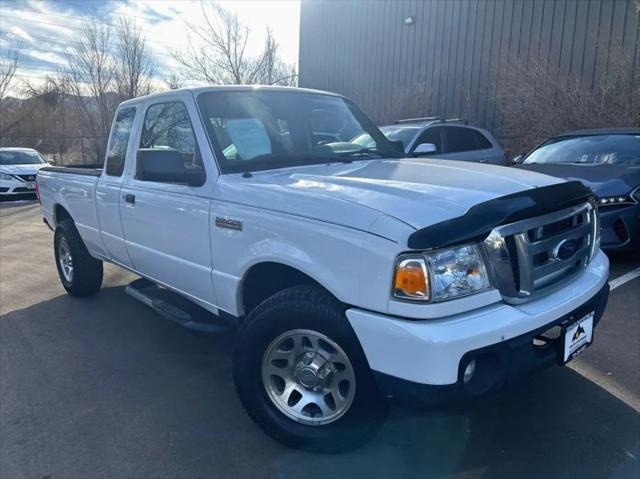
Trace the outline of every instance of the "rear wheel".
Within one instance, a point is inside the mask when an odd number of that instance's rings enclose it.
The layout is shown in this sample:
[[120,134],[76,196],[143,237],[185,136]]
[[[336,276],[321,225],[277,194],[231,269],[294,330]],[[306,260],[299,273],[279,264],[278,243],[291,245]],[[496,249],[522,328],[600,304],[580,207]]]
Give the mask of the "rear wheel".
[[386,405],[380,397],[363,351],[344,314],[344,306],[321,288],[313,286],[297,286],[280,292],[260,304],[249,316],[241,328],[237,347],[234,356],[234,379],[239,396],[247,412],[264,431],[277,440],[290,446],[325,452],[344,452],[361,446],[376,433],[386,417]]
[[63,286],[70,295],[81,297],[93,295],[100,289],[103,277],[103,262],[92,257],[89,253],[73,223],[69,218],[59,222],[54,233],[54,252],[58,273]]

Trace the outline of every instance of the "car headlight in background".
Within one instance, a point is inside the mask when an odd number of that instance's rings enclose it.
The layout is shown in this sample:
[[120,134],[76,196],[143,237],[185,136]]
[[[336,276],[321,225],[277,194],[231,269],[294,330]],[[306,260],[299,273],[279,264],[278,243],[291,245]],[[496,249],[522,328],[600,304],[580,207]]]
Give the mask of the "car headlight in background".
[[606,206],[610,206],[626,204],[633,204],[639,201],[640,194],[639,189],[637,189],[631,193],[626,195],[622,195],[603,197],[598,198],[597,202],[599,207]]
[[393,293],[394,297],[407,300],[434,301],[443,301],[483,291],[489,287],[490,283],[480,250],[477,245],[467,245],[459,247],[443,249],[418,255],[404,255],[399,257],[396,264]]
[[640,203],[640,186],[638,186],[630,195],[636,202]]
[[15,178],[11,175],[5,173],[1,173],[0,171],[0,179],[3,180],[14,180]]

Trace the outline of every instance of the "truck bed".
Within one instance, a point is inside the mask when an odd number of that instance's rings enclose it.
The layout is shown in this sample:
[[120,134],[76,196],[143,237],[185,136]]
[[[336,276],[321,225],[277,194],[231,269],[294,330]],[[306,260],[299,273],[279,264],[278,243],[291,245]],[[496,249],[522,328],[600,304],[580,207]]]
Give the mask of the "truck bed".
[[98,181],[102,173],[102,168],[97,168],[93,165],[83,165],[79,167],[48,166],[40,169],[37,176],[37,180],[42,211],[45,221],[54,229],[61,215],[68,214],[74,221],[76,227],[90,252],[97,254],[103,254],[102,242],[99,235],[96,205],[96,190]]
[[102,168],[95,165],[78,165],[76,166],[50,166],[42,168],[40,171],[47,172],[61,173],[82,175],[87,176],[101,176]]

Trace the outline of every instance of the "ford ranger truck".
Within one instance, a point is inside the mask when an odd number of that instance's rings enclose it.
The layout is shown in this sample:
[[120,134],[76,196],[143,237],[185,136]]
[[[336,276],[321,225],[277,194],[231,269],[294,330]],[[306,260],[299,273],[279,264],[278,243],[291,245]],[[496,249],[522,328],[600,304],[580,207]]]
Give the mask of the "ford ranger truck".
[[[44,167],[37,178],[44,221],[54,230],[55,261],[63,287],[73,296],[88,296],[100,291],[104,261],[120,266],[223,319],[230,318],[239,326],[232,368],[237,393],[248,414],[267,434],[288,445],[323,451],[345,451],[363,444],[383,423],[389,398],[425,402],[445,391],[471,399],[542,367],[565,364],[590,345],[608,298],[608,260],[599,247],[598,211],[590,190],[580,184],[532,172],[469,162],[406,158],[350,100],[336,94],[295,88],[236,86],[178,90],[124,101],[115,113],[103,169]],[[366,148],[350,140],[367,133],[374,141]]]

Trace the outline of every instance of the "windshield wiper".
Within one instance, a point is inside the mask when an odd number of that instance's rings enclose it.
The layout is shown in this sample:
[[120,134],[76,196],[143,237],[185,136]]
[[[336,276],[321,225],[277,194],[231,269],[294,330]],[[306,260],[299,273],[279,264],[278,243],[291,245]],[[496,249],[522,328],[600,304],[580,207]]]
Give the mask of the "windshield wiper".
[[269,154],[260,156],[245,162],[240,170],[245,176],[249,177],[252,171],[307,166],[315,164],[332,163],[340,162],[341,163],[351,163],[351,160],[334,156],[312,155],[307,154],[291,155],[273,155]]
[[370,156],[373,154],[383,157],[385,156],[384,152],[376,148],[360,148],[360,149],[341,152],[336,152],[335,155],[339,157],[365,156],[364,155]]

